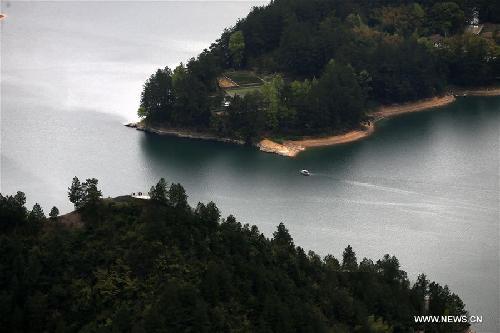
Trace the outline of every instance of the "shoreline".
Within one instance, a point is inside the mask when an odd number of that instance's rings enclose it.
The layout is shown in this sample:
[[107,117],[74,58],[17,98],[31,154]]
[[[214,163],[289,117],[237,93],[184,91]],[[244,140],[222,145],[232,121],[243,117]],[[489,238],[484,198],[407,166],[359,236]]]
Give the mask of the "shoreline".
[[264,152],[273,153],[288,157],[294,157],[307,148],[329,146],[343,144],[360,140],[372,135],[375,131],[375,123],[381,120],[413,112],[419,112],[448,105],[454,102],[457,99],[452,95],[444,95],[446,96],[429,98],[413,102],[401,104],[397,104],[386,106],[382,106],[369,114],[374,119],[366,125],[362,129],[352,130],[347,133],[323,137],[304,138],[299,140],[287,140],[280,144],[268,139],[262,140],[258,145],[259,149]]
[[433,109],[434,108],[442,107],[450,104],[457,100],[456,99],[455,95],[450,94],[439,97],[428,98],[414,102],[384,106],[380,106],[377,110],[369,114],[374,117],[376,121],[387,118],[398,116],[404,114],[415,112],[419,112]]
[[263,139],[256,145],[261,151],[276,154],[287,157],[294,157],[308,148],[317,147],[328,146],[357,141],[369,136],[375,131],[375,122],[371,121],[361,129],[352,130],[343,134],[323,137],[305,137],[299,140],[285,140],[281,144],[268,139]]
[[500,96],[500,87],[486,87],[482,88],[472,88],[468,89],[464,88],[460,88],[452,89],[452,93],[456,96]]
[[129,123],[124,125],[124,126],[137,129],[136,130],[159,135],[171,136],[175,137],[193,139],[231,143],[240,145],[244,145],[246,143],[242,140],[223,137],[219,137],[211,133],[207,132],[201,132],[194,130],[173,128],[163,127],[153,127],[145,125],[142,121],[137,123]]
[[[340,134],[322,137],[304,137],[298,140],[286,140],[281,143],[276,142],[269,138],[264,138],[255,145],[261,152],[272,153],[287,157],[294,157],[308,148],[330,146],[348,143],[361,140],[373,134],[376,129],[375,125],[378,121],[402,115],[409,113],[427,111],[449,105],[456,101],[456,96],[500,96],[500,87],[488,87],[486,88],[472,88],[468,89],[460,88],[451,88],[448,94],[441,96],[428,98],[408,103],[380,106],[369,114],[373,119],[361,128],[353,130]],[[209,132],[201,132],[194,130],[163,127],[156,127],[146,126],[143,122],[125,124],[125,126],[149,133],[185,138],[230,143],[241,145],[246,144],[243,140],[221,137]]]
[[438,97],[433,97],[407,103],[381,106],[369,114],[374,119],[363,129],[353,130],[346,133],[325,137],[305,138],[298,140],[286,140],[281,144],[267,138],[260,141],[258,145],[259,149],[264,152],[273,153],[287,157],[294,157],[308,148],[315,147],[329,146],[357,141],[365,138],[371,135],[375,132],[376,127],[375,125],[378,121],[414,112],[428,111],[449,105],[456,101],[456,96],[500,96],[500,87],[489,87],[487,88],[472,88],[468,89],[460,88],[450,89],[448,94]]

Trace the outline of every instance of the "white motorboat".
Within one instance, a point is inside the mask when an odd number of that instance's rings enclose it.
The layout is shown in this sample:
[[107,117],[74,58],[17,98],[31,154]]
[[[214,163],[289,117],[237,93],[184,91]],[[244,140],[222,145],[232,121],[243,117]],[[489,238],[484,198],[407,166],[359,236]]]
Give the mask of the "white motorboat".
[[300,171],[301,174],[305,176],[310,176],[311,174],[308,170],[304,169]]

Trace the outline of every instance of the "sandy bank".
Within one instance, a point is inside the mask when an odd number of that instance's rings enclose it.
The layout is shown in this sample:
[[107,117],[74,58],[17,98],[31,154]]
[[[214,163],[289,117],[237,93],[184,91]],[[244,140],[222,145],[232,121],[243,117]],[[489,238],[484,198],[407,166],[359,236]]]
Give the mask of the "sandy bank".
[[289,157],[293,157],[310,147],[328,146],[356,141],[364,138],[375,132],[375,123],[380,120],[408,113],[423,111],[448,105],[452,103],[456,100],[456,96],[500,96],[500,87],[487,87],[485,88],[479,88],[461,89],[463,88],[450,89],[450,93],[443,96],[430,98],[408,103],[385,106],[382,106],[370,114],[373,118],[372,122],[362,130],[356,130],[340,135],[326,137],[312,138],[306,138],[299,140],[291,140],[285,141],[281,144],[268,139],[264,139],[257,145],[261,151],[273,153]]
[[446,95],[444,96],[425,99],[420,101],[401,104],[386,106],[382,106],[377,109],[372,115],[377,120],[384,118],[392,117],[407,113],[416,112],[427,110],[438,107],[441,107],[450,104],[457,99],[452,95]]
[[281,144],[268,139],[264,139],[257,145],[261,151],[273,153],[288,157],[293,157],[302,151],[306,150],[306,148],[315,147],[335,145],[359,140],[372,134],[375,128],[374,123],[371,122],[363,128],[359,130],[354,130],[343,134],[331,136],[314,138],[305,138],[298,140],[286,140]]
[[306,148],[312,147],[316,147],[332,145],[346,143],[359,140],[368,136],[372,134],[375,127],[373,122],[371,122],[367,125],[363,127],[365,128],[359,130],[355,130],[348,132],[344,134],[319,138],[306,138],[299,140],[293,140],[285,141],[284,144],[295,145]]
[[293,145],[288,145],[284,143],[282,144],[275,142],[269,139],[263,139],[256,145],[260,150],[264,152],[273,153],[284,156],[291,157],[295,156],[301,151],[305,149],[304,147]]
[[302,151],[307,150],[305,148],[335,145],[356,141],[367,137],[375,131],[375,122],[382,119],[412,112],[417,112],[447,105],[455,101],[454,95],[447,95],[442,97],[435,97],[415,102],[381,107],[371,114],[374,120],[362,129],[348,132],[344,134],[325,137],[313,138],[306,138],[299,140],[288,140],[280,144],[268,139],[262,140],[258,146],[261,151],[273,153],[289,157],[293,157]]

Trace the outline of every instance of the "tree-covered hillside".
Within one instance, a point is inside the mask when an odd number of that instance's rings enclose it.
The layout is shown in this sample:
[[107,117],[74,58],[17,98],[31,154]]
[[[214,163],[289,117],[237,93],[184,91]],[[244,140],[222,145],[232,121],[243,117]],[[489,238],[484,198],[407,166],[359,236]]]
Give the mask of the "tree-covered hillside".
[[[323,257],[295,245],[291,236],[283,224],[278,226],[271,239],[266,238],[255,226],[243,225],[232,216],[222,219],[215,203],[199,204],[194,209],[188,205],[183,187],[179,184],[168,185],[163,179],[150,190],[151,200],[123,197],[102,200],[95,178],[81,183],[75,178],[69,190],[69,197],[78,210],[60,217],[54,207],[48,220],[37,203],[30,212],[25,207],[25,195],[20,193],[0,197],[0,327],[7,332],[372,332],[413,332],[421,327],[414,323],[413,316],[424,313],[424,296],[430,296],[428,315],[465,315],[464,305],[457,295],[422,275],[412,285],[395,257],[387,255],[375,262],[365,258],[359,261],[351,247],[347,246],[339,260],[330,255]],[[467,324],[427,324],[425,332],[463,332]]]
[[[336,132],[355,128],[366,120],[366,112],[375,105],[410,101],[443,93],[448,85],[467,86],[481,86],[495,84],[500,76],[500,6],[497,1],[479,0],[457,0],[453,1],[419,0],[275,0],[264,6],[254,8],[249,15],[224,32],[220,38],[198,56],[172,70],[168,68],[158,70],[144,85],[139,113],[149,123],[211,131],[218,134],[253,141],[265,135],[276,136],[295,136]],[[260,88],[246,89],[247,93],[231,94],[217,79],[230,77],[227,73],[235,70],[250,71],[265,81]]]

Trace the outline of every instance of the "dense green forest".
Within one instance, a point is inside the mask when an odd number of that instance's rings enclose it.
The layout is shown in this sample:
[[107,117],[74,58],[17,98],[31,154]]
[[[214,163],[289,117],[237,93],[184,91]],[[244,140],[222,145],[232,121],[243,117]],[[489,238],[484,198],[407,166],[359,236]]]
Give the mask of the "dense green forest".
[[[395,256],[386,255],[375,262],[366,258],[358,261],[353,249],[348,245],[339,260],[330,255],[323,257],[295,245],[286,227],[281,223],[269,240],[255,226],[243,225],[232,216],[223,219],[215,203],[199,204],[195,208],[189,207],[184,189],[180,184],[169,184],[163,179],[151,188],[149,201],[128,196],[103,199],[96,179],[89,179],[82,183],[75,177],[67,193],[76,210],[60,217],[55,206],[47,219],[38,203],[30,211],[25,208],[25,194],[0,196],[0,327],[7,332],[330,332],[413,332],[424,327],[426,332],[463,332],[467,324],[428,324],[421,328],[414,323],[413,316],[424,313],[435,315],[464,315],[465,311],[463,302],[446,287],[430,281],[422,273],[412,285]],[[431,297],[426,311],[424,304],[425,296]]]
[[[500,5],[498,1],[480,0],[439,1],[435,0],[273,0],[267,6],[255,7],[247,16],[225,31],[220,38],[196,57],[172,70],[168,68],[160,69],[149,78],[144,86],[138,115],[151,124],[211,131],[220,135],[253,141],[265,135],[275,137],[330,133],[359,127],[367,118],[367,111],[377,105],[410,101],[443,93],[450,86],[483,86],[497,83],[500,76]],[[218,79],[234,71],[254,74],[262,84],[254,89],[247,89],[234,94],[218,85]],[[234,80],[236,84],[249,82]]]

